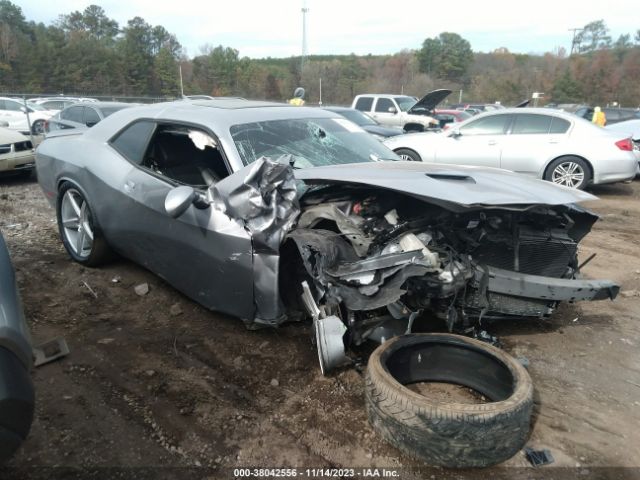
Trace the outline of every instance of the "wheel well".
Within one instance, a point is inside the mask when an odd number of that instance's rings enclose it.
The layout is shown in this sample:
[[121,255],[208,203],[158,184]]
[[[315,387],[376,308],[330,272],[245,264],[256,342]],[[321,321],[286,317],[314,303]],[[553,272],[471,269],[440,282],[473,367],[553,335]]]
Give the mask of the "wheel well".
[[393,149],[394,153],[398,153],[398,151],[403,150],[409,151],[415,154],[418,158],[422,160],[422,158],[418,152],[417,152],[413,149],[405,147],[399,147],[401,148]]
[[417,123],[408,123],[404,125],[403,129],[407,132],[421,132],[425,131],[425,129],[424,125]]
[[560,159],[571,158],[571,157],[581,159],[588,165],[591,181],[594,177],[594,173],[592,164],[585,158],[579,155],[563,155],[558,157],[551,159],[546,166],[543,175],[543,179],[545,179],[549,170],[550,165],[555,161]]

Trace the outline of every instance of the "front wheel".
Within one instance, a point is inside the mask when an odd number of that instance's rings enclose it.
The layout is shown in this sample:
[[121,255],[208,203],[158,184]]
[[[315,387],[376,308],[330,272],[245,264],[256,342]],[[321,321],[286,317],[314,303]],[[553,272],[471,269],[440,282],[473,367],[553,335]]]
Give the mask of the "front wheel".
[[58,225],[63,245],[72,259],[77,262],[87,266],[96,266],[104,262],[109,256],[109,248],[99,230],[95,228],[92,212],[86,199],[79,189],[70,183],[65,182],[60,189],[56,208]]
[[395,150],[395,152],[402,160],[409,161],[415,161],[419,162],[422,161],[420,155],[416,152],[412,150],[403,148],[402,148]]
[[45,133],[45,121],[43,120],[36,120],[36,121],[32,123],[31,130],[33,135],[41,135]]
[[578,157],[568,156],[554,160],[548,167],[544,179],[559,185],[577,189],[585,189],[591,179],[591,173],[588,164],[582,159]]

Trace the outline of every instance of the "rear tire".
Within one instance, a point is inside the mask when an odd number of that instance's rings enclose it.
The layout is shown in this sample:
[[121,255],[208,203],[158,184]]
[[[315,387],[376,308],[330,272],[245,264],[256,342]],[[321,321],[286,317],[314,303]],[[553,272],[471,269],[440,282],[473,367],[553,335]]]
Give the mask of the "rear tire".
[[[503,351],[477,340],[450,334],[412,334],[393,338],[376,349],[369,359],[365,381],[365,401],[370,423],[390,444],[406,453],[431,465],[458,468],[490,466],[506,460],[518,452],[528,439],[533,401],[533,388],[530,376],[521,364]],[[448,403],[424,396],[406,387],[409,383],[442,382],[465,386],[489,398],[489,403]]]
[[56,212],[59,231],[64,246],[71,258],[78,263],[91,267],[98,266],[103,263],[111,257],[111,252],[95,221],[92,211],[85,197],[77,187],[69,182],[64,182],[59,189]]
[[402,148],[395,150],[395,152],[402,160],[409,161],[414,161],[418,162],[422,161],[420,155],[416,152],[412,150],[403,148]]
[[584,190],[591,180],[591,171],[589,166],[586,161],[579,157],[573,156],[565,156],[552,161],[549,165],[546,170],[544,179],[556,184],[573,188]]

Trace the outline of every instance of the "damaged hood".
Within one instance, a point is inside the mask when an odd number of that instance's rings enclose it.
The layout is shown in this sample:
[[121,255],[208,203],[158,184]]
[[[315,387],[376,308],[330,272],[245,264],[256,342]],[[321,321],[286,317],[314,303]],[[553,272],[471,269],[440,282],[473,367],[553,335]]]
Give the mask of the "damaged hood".
[[358,163],[302,169],[295,171],[295,178],[311,185],[334,184],[338,183],[378,187],[403,193],[426,200],[450,208],[456,205],[464,207],[508,206],[513,208],[524,209],[534,205],[561,205],[593,200],[598,198],[583,191],[568,188],[500,169],[403,161],[381,161],[369,163]]

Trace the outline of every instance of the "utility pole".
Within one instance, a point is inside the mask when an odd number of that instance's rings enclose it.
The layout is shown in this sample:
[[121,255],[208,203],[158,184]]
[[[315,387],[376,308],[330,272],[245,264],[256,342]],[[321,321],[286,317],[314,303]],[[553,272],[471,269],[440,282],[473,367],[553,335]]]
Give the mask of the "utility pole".
[[307,55],[307,47],[306,24],[306,15],[309,11],[306,5],[306,0],[303,2],[303,6],[301,10],[302,14],[302,42],[301,65],[301,76],[304,66],[305,58]]
[[573,33],[571,48],[570,55],[571,57],[575,52],[576,54],[579,47],[579,41],[576,41],[576,37],[577,33],[583,30],[583,28],[571,28],[567,30],[574,32]]

